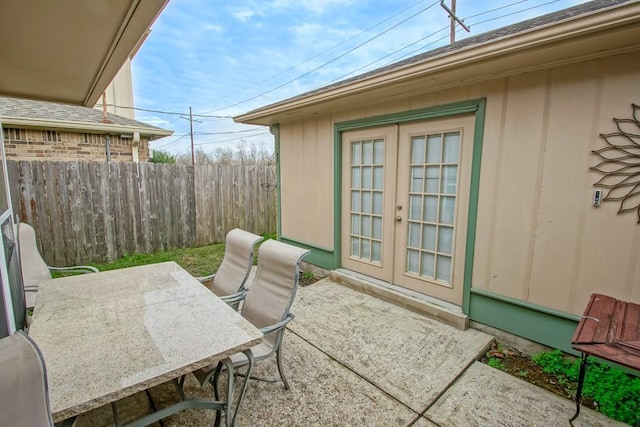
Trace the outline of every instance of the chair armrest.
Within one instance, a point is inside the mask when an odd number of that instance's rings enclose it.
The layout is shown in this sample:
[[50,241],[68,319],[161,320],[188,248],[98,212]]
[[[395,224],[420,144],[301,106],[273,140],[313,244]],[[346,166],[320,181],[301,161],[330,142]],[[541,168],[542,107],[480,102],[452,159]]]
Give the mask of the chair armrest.
[[214,279],[215,275],[215,273],[207,276],[195,277],[195,279],[201,282],[201,283],[206,281]]
[[294,319],[295,316],[291,313],[289,313],[286,318],[279,322],[275,324],[266,327],[260,328],[260,331],[265,335],[275,332],[285,327],[290,321]]
[[80,273],[78,274],[96,273],[100,271],[92,266],[84,266],[62,267],[56,267],[48,266],[49,271],[65,272]]
[[249,291],[241,291],[236,293],[220,297],[221,300],[230,305],[230,304],[235,303],[241,301],[245,299],[248,292]]

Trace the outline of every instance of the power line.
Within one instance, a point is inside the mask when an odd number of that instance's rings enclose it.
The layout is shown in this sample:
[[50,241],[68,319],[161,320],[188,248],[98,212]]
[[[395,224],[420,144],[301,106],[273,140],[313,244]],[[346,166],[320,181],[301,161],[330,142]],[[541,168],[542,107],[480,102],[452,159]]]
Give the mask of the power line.
[[[390,20],[423,2],[425,0],[419,0],[419,1],[411,5],[389,17],[371,26],[355,35],[348,38],[326,49],[303,61],[273,75],[235,92],[233,93],[235,94],[243,92],[260,84],[270,80],[296,68],[309,62],[314,59],[319,57],[328,52],[354,39],[355,39],[368,32],[374,28]],[[218,98],[219,99],[229,95],[225,95]],[[216,111],[215,109],[210,111]]]
[[[560,1],[561,0],[553,0],[548,2],[506,14],[502,15],[482,21],[477,22],[473,22],[468,25],[475,26],[505,17],[520,13],[543,6]],[[424,50],[425,48],[435,44],[445,39],[447,37],[443,37],[439,39],[422,46],[400,57],[395,59],[393,62],[382,65],[384,66],[389,65],[393,63],[412,56]],[[468,19],[472,17],[480,16],[493,11],[504,9],[509,7],[524,2],[522,1],[518,1],[498,8],[476,14],[469,17],[465,17],[464,19]]]
[[[339,81],[387,58],[433,36],[449,28],[449,26],[445,26],[417,40],[378,59],[339,77],[332,79],[324,85]],[[519,0],[519,1],[503,6],[486,11],[464,18],[467,19],[487,14],[495,11],[504,9],[528,1],[526,0]],[[447,37],[442,37],[442,38],[423,46],[416,50],[414,50],[403,56],[394,60],[390,63],[394,63],[414,53],[422,50],[426,47],[433,45],[446,38]]]
[[415,13],[407,18],[379,33],[363,42],[351,49],[334,58],[311,70],[305,73],[276,87],[244,100],[210,111],[211,112],[233,107],[247,102],[273,92],[298,80],[338,60],[368,43],[378,38],[401,25],[409,20],[435,6],[440,1],[435,1],[435,2]]
[[[488,22],[503,18],[534,9],[554,3],[555,3],[561,0],[552,0],[541,4],[524,9],[506,14],[479,22],[473,23],[470,25],[479,25]],[[474,15],[477,16],[479,15]]]
[[[212,132],[194,132],[194,135],[222,135],[233,134],[249,132],[254,132],[260,130],[261,130],[265,127],[259,127],[250,129],[234,131]],[[190,134],[181,135],[177,135],[175,134],[172,136],[190,136]]]
[[[228,139],[224,140],[207,142],[197,143],[194,145],[204,145],[215,144],[239,140],[243,140],[245,138],[231,138],[233,139]],[[264,132],[259,134],[246,136],[246,138],[255,137],[266,135],[270,134],[270,132]]]
[[[136,110],[139,111],[149,112],[162,114],[173,115],[178,115],[178,116],[186,114],[186,113],[173,112],[157,110],[138,108],[139,107],[121,106],[113,104],[105,104],[108,106],[119,108]],[[196,117],[215,118],[226,119],[232,119],[232,116],[211,115],[199,114],[194,114],[191,116]]]

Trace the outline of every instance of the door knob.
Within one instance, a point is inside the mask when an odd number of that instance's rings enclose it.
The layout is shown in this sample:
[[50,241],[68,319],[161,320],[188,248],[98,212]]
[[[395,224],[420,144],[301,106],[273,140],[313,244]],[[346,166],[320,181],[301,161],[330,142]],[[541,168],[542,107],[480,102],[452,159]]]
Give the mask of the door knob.
[[396,216],[395,219],[395,221],[399,223],[400,222],[402,221],[402,217],[400,216]]

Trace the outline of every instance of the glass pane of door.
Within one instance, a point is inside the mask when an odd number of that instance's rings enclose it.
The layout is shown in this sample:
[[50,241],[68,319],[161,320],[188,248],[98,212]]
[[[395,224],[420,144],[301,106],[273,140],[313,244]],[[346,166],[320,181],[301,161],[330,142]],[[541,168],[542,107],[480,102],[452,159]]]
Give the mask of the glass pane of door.
[[450,284],[452,275],[455,227],[455,211],[458,187],[458,167],[460,152],[460,132],[449,132],[415,136],[411,138],[411,153],[409,197],[409,209],[407,229],[407,243],[406,252],[407,258],[406,273],[417,276]]
[[355,141],[350,142],[351,162],[350,186],[351,198],[350,213],[351,217],[350,238],[350,258],[374,264],[381,264],[382,258],[384,175],[384,140],[380,139],[373,140]]

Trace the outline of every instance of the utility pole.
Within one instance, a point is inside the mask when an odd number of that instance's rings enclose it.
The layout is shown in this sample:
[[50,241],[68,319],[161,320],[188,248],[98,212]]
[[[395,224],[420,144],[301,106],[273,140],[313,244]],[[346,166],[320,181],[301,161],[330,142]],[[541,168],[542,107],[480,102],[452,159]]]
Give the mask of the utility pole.
[[452,13],[450,16],[450,42],[452,45],[455,41],[455,23],[454,16],[456,12],[456,0],[451,0],[451,9]]
[[191,147],[192,166],[195,166],[195,159],[194,144],[193,123],[192,107],[190,105],[189,110],[190,131]]
[[195,158],[194,141],[194,137],[193,122],[195,121],[199,123],[203,123],[202,122],[201,120],[193,120],[192,108],[190,105],[189,110],[189,117],[180,116],[180,119],[181,118],[189,120],[190,124],[190,132],[191,146],[191,150],[192,166],[196,165],[195,164]]
[[441,0],[441,7],[446,10],[449,15],[450,19],[450,42],[452,45],[455,41],[455,26],[456,22],[460,24],[467,32],[470,32],[470,28],[466,25],[464,23],[461,19],[456,16],[456,0],[451,0],[451,8],[450,8],[444,4],[444,0]]

